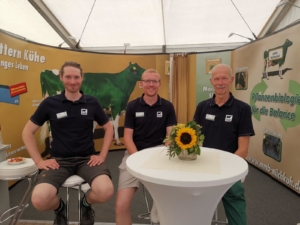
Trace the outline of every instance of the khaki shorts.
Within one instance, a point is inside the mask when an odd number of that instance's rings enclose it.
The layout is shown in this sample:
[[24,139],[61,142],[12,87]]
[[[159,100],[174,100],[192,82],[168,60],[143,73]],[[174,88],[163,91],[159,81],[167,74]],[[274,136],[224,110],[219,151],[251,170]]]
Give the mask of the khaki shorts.
[[122,160],[122,162],[119,166],[120,173],[119,174],[118,190],[134,187],[138,188],[139,187],[139,183],[138,179],[133,176],[127,171],[126,166],[126,162],[127,158],[131,155],[126,150],[124,156]]

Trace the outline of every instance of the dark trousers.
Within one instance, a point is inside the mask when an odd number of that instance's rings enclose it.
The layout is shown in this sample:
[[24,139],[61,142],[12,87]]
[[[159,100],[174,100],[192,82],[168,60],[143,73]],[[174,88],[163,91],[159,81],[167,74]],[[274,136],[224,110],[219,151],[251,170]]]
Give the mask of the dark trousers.
[[242,181],[238,181],[226,192],[222,199],[223,205],[224,205],[225,211],[228,221],[228,225],[247,225],[246,207],[246,203],[244,195],[244,188],[241,182]]

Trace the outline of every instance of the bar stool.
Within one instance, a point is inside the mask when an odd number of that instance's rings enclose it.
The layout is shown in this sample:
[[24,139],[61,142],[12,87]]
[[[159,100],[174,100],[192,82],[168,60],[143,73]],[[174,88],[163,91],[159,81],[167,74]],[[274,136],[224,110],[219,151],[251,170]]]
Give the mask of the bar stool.
[[145,219],[150,219],[150,215],[151,213],[149,207],[148,199],[146,193],[145,188],[143,184],[141,184],[144,197],[147,209],[147,212],[142,214],[138,215],[138,218]]
[[147,199],[146,189],[143,184],[139,183],[141,184],[144,197],[147,209],[147,212],[142,214],[138,215],[138,218],[150,220],[150,224],[153,225],[153,224],[150,218],[151,212],[149,206],[148,197]]
[[82,185],[89,186],[84,179],[77,175],[71,175],[62,185],[62,187],[65,187],[67,192],[66,201],[66,215],[68,223],[69,223],[69,207],[70,203],[69,198],[69,188],[78,188],[78,221],[80,224],[81,218],[81,208],[80,204],[81,200],[81,195]]
[[[20,164],[15,165],[11,165],[6,161],[1,162],[0,165],[0,179],[3,180],[19,180],[27,178],[29,184],[27,189],[21,201],[18,206],[13,207],[3,213],[0,218],[0,223],[2,223],[13,217],[10,222],[9,224],[12,225],[18,224],[17,223],[23,212],[28,205],[29,204],[27,204],[31,195],[32,190],[35,184],[37,179],[37,175],[39,171],[33,160],[30,158],[25,158],[24,162]],[[15,209],[14,214],[13,214],[2,220],[3,216],[7,213]]]
[[215,223],[215,225],[221,224],[225,224],[228,225],[228,220],[226,216],[225,220],[220,220],[218,214],[218,206],[215,211],[213,216],[212,223]]

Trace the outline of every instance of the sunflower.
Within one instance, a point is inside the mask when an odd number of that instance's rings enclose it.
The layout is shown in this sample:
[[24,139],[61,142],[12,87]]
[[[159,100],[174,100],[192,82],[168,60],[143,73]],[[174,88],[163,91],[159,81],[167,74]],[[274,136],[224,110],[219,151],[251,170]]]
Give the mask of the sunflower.
[[194,121],[190,121],[185,124],[180,124],[180,123],[175,126],[173,126],[171,130],[169,135],[165,138],[164,142],[169,144],[168,149],[168,153],[169,157],[175,157],[175,155],[179,155],[182,151],[187,151],[188,154],[195,154],[200,155],[201,151],[200,150],[200,145],[201,147],[204,139],[204,135],[201,132],[201,126]]
[[175,139],[176,144],[183,150],[185,150],[194,146],[197,140],[197,137],[194,129],[188,127],[184,127],[180,129],[179,129],[177,133],[177,135]]

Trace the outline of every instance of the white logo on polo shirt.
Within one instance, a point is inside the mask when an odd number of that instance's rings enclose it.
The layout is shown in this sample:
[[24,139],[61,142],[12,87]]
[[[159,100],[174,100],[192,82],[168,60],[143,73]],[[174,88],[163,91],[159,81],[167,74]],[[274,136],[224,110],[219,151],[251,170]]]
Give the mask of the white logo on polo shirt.
[[163,116],[163,112],[162,111],[158,111],[157,114],[157,118],[162,118]]
[[81,115],[87,115],[88,114],[88,110],[86,109],[81,109]]
[[233,117],[233,115],[226,115],[225,118],[225,122],[231,122]]

